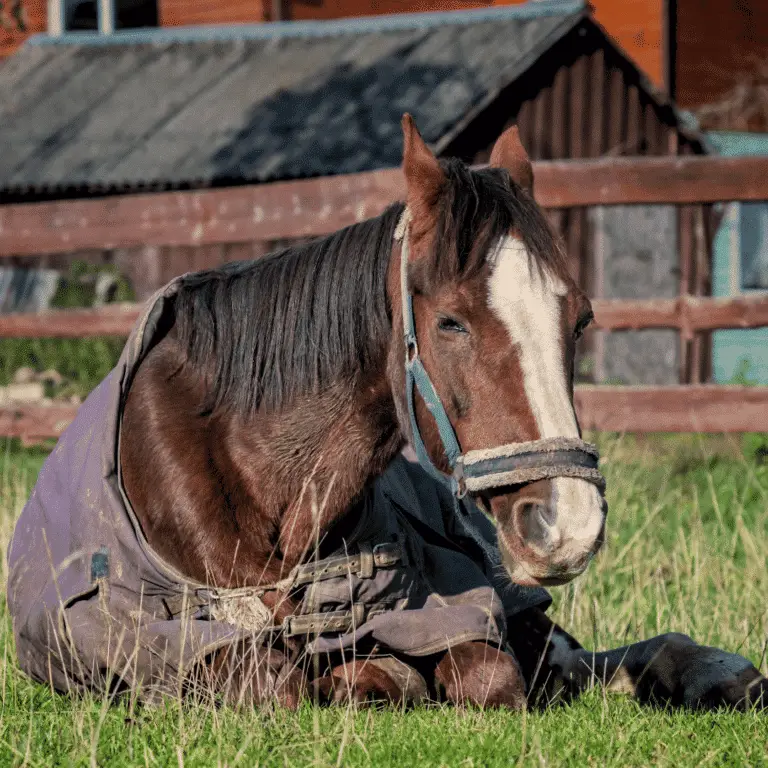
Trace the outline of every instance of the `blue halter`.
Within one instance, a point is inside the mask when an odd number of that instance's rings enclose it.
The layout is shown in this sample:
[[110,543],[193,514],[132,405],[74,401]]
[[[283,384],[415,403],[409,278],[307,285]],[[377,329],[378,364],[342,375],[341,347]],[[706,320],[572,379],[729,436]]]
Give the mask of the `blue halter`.
[[[465,492],[461,482],[461,450],[451,423],[431,380],[420,358],[413,309],[413,297],[408,286],[408,273],[409,251],[407,229],[411,214],[406,208],[398,226],[395,238],[402,241],[401,266],[401,288],[405,350],[405,384],[413,447],[420,465],[437,480],[448,487],[456,497],[461,498]],[[414,386],[418,391],[435,421],[451,472],[449,478],[435,466],[424,444],[416,419],[414,397]]]

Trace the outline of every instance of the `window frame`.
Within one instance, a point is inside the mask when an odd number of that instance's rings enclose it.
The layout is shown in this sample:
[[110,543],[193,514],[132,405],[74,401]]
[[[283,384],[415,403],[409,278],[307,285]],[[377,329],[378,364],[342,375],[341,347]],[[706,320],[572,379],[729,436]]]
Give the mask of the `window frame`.
[[[723,221],[729,228],[729,292],[731,296],[768,296],[768,288],[744,288],[742,280],[741,235],[741,224],[742,202],[733,202],[728,204],[727,210]],[[768,201],[753,201],[759,202],[768,208]]]
[[133,29],[156,28],[160,26],[159,19],[160,10],[159,5],[159,0],[155,0],[155,10],[157,17],[157,22],[156,26],[149,25],[137,27],[126,27],[119,30],[117,26],[118,18],[118,6],[119,0],[95,0],[97,28],[93,30],[67,30],[66,25],[66,7],[67,0],[47,0],[47,31],[49,36],[56,37],[66,34],[103,35],[108,35],[124,29]]

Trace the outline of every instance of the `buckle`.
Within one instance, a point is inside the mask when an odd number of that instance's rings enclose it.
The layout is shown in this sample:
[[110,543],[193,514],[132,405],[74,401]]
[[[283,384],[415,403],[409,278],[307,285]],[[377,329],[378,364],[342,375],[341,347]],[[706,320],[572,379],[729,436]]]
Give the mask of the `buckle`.
[[401,546],[399,542],[386,542],[375,545],[373,548],[374,561],[377,567],[388,567],[396,564],[401,561],[403,555]]
[[362,542],[358,544],[359,550],[359,565],[357,573],[360,578],[367,579],[372,578],[375,565],[375,558],[370,544],[366,542]]

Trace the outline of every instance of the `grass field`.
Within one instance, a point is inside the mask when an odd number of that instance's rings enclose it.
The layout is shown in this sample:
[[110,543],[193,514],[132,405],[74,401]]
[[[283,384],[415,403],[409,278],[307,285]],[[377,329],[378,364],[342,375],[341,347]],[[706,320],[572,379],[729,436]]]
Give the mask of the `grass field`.
[[[411,712],[358,710],[342,707],[314,711],[309,705],[297,713],[216,711],[173,702],[162,707],[142,710],[96,698],[68,699],[30,682],[18,671],[4,599],[0,608],[0,765],[297,766],[305,765],[408,766],[608,765],[613,766],[768,765],[768,715],[725,713],[696,714],[649,709],[595,688],[574,704],[539,713],[512,714],[504,712],[431,708]],[[601,437],[610,508],[608,544],[586,574],[570,586],[554,590],[553,616],[588,647],[608,648],[670,630],[686,632],[699,641],[744,654],[766,673],[768,577],[768,463],[761,463],[761,437],[707,438],[684,436],[644,439]],[[8,447],[0,454],[0,544],[5,552],[12,527],[45,456],[44,452]]]

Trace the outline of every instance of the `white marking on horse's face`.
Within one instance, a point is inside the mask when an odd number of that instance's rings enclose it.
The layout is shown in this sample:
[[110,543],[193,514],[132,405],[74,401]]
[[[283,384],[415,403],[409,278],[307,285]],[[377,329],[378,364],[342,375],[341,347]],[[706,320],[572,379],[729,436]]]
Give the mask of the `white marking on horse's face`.
[[531,409],[542,437],[578,437],[577,425],[569,397],[566,376],[563,365],[562,330],[559,299],[567,294],[567,288],[561,280],[535,268],[524,244],[516,238],[506,237],[501,243],[493,259],[493,270],[489,285],[489,304],[509,333],[511,343],[517,347],[524,378],[524,383]]
[[[541,438],[578,437],[578,427],[570,397],[568,375],[564,367],[563,328],[561,313],[562,298],[567,295],[568,288],[559,278],[535,267],[523,241],[510,236],[503,239],[491,259],[492,271],[489,283],[489,306],[506,328],[512,346],[516,348],[522,370],[524,390]],[[604,514],[599,492],[594,485],[584,480],[571,478],[557,478],[552,481],[553,493],[551,503],[557,514],[551,533],[551,540],[558,545],[552,563],[562,566],[581,561],[592,550],[603,526]]]

